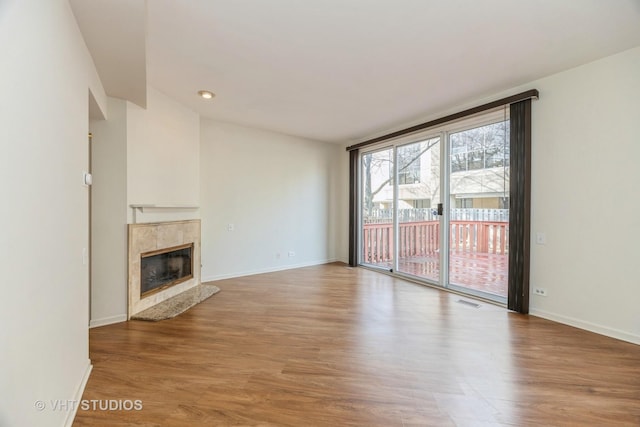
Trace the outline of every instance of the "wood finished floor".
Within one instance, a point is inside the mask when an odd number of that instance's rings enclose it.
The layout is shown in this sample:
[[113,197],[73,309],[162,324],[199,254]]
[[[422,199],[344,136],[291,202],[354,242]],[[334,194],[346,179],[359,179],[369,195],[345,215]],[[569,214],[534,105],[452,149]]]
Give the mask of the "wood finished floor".
[[461,297],[359,268],[333,264],[215,282],[223,291],[178,317],[157,323],[132,321],[90,330],[90,355],[94,368],[82,399],[142,400],[142,411],[78,411],[74,426],[498,426],[585,426],[640,425],[640,347],[530,316],[522,316],[482,302],[479,309],[457,302]]

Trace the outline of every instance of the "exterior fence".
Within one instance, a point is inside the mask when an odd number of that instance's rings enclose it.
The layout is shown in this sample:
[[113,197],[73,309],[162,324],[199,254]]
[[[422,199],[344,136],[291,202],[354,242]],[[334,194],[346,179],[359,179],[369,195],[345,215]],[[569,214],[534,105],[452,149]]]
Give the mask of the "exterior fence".
[[[499,222],[509,222],[509,209],[485,209],[463,208],[450,209],[450,220],[484,221]],[[434,221],[438,220],[437,211],[433,208],[423,208],[419,209],[398,209],[398,222]],[[364,224],[390,223],[392,221],[393,209],[373,209],[365,215]]]
[[[460,253],[497,254],[508,254],[508,221],[482,220],[452,220],[450,222],[450,251]],[[436,256],[440,249],[440,225],[438,219],[399,222],[398,254],[399,258],[416,257],[431,257]],[[378,263],[391,261],[394,253],[394,247],[393,224],[389,221],[385,223],[365,223],[363,227],[363,258],[365,263]],[[457,209],[457,211],[469,211],[470,209]],[[472,209],[477,212],[483,209]]]

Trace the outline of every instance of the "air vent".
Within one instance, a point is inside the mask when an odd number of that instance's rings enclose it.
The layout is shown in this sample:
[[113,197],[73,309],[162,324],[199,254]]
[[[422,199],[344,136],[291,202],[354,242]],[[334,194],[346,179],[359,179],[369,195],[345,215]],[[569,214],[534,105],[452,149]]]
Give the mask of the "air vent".
[[481,305],[473,302],[460,299],[457,302],[464,305],[475,308],[479,308],[480,306]]

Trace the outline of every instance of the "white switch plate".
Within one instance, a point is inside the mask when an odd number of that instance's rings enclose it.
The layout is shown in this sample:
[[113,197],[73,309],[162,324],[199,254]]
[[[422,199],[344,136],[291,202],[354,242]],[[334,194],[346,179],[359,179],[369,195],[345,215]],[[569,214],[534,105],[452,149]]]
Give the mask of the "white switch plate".
[[288,253],[288,257],[295,257],[295,255],[296,255],[294,251],[289,251]]
[[230,231],[234,231],[235,229],[235,225],[233,223],[229,223],[227,228],[229,232]]
[[540,245],[545,245],[546,243],[546,234],[543,232],[537,232],[536,235],[536,243]]

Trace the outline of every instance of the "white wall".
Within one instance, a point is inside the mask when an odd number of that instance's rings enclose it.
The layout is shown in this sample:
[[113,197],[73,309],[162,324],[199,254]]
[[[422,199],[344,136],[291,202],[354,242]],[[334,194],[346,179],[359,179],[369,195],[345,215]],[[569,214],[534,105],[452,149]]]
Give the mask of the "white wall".
[[[345,181],[341,178],[344,170],[343,147],[216,121],[201,119],[201,161],[202,275],[204,281],[327,262],[336,259],[335,234],[340,225],[332,224],[338,215],[336,211],[343,209],[340,195],[333,194]],[[234,224],[235,230],[229,232],[227,224]],[[294,257],[288,257],[289,250],[296,252]]]
[[640,101],[640,47],[537,81],[528,86],[540,89],[540,99],[533,102],[532,213],[532,236],[538,231],[546,232],[547,244],[543,246],[532,244],[531,287],[547,288],[548,297],[531,296],[530,313],[640,344],[640,281],[637,269],[639,256],[640,228],[638,187],[640,183],[640,140],[639,135]]
[[127,102],[119,99],[108,98],[108,120],[91,120],[90,129],[93,135],[92,150],[92,172],[93,176],[92,197],[92,236],[91,327],[127,320],[127,215],[129,211],[127,201]]
[[83,248],[88,248],[88,189],[82,185],[82,173],[88,166],[88,94],[90,86],[99,105],[105,102],[95,70],[66,0],[4,0],[0,6],[0,137],[2,154],[0,158],[0,221],[3,225],[0,264],[3,274],[0,322],[0,426],[62,426],[69,415],[67,411],[36,410],[34,402],[77,398],[90,367],[88,356],[88,266],[83,264]]
[[[128,204],[168,204],[199,205],[200,189],[199,157],[200,143],[200,127],[198,114],[180,104],[150,86],[147,91],[147,110],[128,102],[127,115],[127,196]],[[162,221],[181,219],[195,219],[199,217],[198,211],[162,210],[154,213],[138,215],[138,222]],[[129,209],[129,222],[133,218]]]

